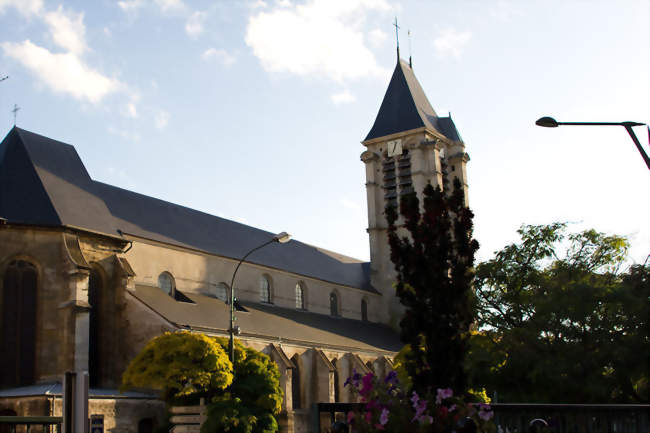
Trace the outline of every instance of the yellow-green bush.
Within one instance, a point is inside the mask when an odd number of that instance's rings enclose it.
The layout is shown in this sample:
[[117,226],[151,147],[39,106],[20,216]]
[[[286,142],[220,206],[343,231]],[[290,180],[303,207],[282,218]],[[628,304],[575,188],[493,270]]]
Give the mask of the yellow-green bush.
[[121,390],[133,388],[144,388],[162,390],[162,398],[167,402],[195,395],[208,394],[212,392],[226,389],[233,382],[233,368],[226,352],[214,339],[201,334],[191,333],[187,331],[173,332],[168,332],[152,339],[129,365],[122,378]]

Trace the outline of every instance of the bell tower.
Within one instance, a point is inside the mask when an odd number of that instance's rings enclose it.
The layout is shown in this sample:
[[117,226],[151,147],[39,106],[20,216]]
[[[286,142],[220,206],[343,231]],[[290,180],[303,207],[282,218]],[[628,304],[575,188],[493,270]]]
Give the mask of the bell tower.
[[413,72],[412,66],[399,58],[372,128],[362,143],[367,149],[360,156],[366,167],[366,180],[371,267],[371,284],[383,294],[385,317],[385,322],[397,329],[403,311],[393,287],[396,277],[394,266],[390,259],[390,248],[388,244],[387,225],[384,211],[386,206],[397,206],[400,196],[414,192],[420,197],[426,184],[437,186],[443,184],[443,176],[447,176],[449,185],[456,176],[465,188],[465,196],[467,201],[467,185],[466,164],[469,160],[464,144],[450,116],[440,118],[433,109]]

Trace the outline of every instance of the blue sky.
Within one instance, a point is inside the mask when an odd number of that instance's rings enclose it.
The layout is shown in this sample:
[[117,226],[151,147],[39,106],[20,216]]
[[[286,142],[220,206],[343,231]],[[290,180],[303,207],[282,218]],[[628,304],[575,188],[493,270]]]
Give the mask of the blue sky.
[[[450,111],[471,156],[469,167],[470,203],[475,213],[475,235],[482,246],[478,257],[484,259],[513,239],[521,223],[575,222],[576,229],[590,227],[631,237],[633,261],[643,261],[650,250],[650,175],[623,127],[563,127],[551,130],[534,126],[535,119],[549,114],[561,121],[650,121],[649,3],[645,1],[393,1],[383,0],[230,1],[148,0],[96,1],[0,0],[0,75],[11,77],[0,83],[0,128],[3,136],[13,125],[12,107],[18,104],[17,126],[75,145],[92,178],[275,232],[286,230],[299,240],[367,260],[368,254],[367,223],[361,141],[372,126],[395,64],[394,16],[398,16],[402,58],[410,55],[406,30],[410,28],[414,70],[436,111],[443,116]],[[648,149],[648,131],[640,126],[636,133]]]

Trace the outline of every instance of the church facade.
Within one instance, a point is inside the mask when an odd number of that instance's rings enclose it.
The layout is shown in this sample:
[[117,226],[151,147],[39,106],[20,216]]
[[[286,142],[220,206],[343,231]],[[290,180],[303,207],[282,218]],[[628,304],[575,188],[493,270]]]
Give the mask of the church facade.
[[[251,249],[270,240],[275,234],[92,180],[73,146],[14,127],[0,144],[0,330],[3,357],[0,361],[0,415],[61,415],[61,378],[65,371],[89,371],[90,383],[89,414],[104,415],[106,431],[130,433],[150,431],[165,418],[165,405],[150,394],[117,392],[123,370],[149,339],[166,331],[186,330],[217,336],[228,336],[230,280],[240,258]],[[401,311],[392,286],[394,275],[387,241],[384,205],[395,203],[401,195],[421,191],[426,184],[441,185],[443,175],[457,176],[467,187],[465,146],[450,117],[437,116],[408,63],[398,61],[374,124],[365,140],[361,160],[365,164],[371,262],[364,262],[294,240],[282,245],[273,243],[251,255],[240,267],[235,285],[237,323],[242,343],[267,353],[278,365],[285,396],[279,421],[283,432],[309,432],[312,403],[352,401],[343,383],[353,370],[384,375],[401,346],[396,329]]]

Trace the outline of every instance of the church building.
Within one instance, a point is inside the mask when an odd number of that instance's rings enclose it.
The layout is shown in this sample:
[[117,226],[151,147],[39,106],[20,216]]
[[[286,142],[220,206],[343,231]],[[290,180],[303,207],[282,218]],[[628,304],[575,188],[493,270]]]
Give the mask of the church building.
[[[150,339],[166,331],[184,330],[228,337],[230,282],[239,260],[250,250],[272,239],[275,234],[93,180],[73,146],[14,126],[0,145],[0,415],[61,415],[61,379],[65,371],[89,371],[90,386],[89,415],[104,415],[105,432],[148,433],[165,419],[165,404],[149,394],[117,391],[125,367]],[[370,262],[365,262],[295,240],[284,244],[272,243],[249,257],[238,270],[235,286],[237,323],[242,343],[268,354],[278,365],[285,397],[279,421],[281,432],[309,432],[312,404],[319,402],[349,402],[352,398],[343,384],[353,370],[386,374],[400,346],[398,326],[401,310],[393,288],[395,273],[390,258],[384,209],[405,194],[421,192],[426,184],[442,185],[443,176],[458,177],[467,188],[465,146],[451,118],[436,115],[408,62],[398,61],[375,121],[363,142],[361,158],[366,170]]]

